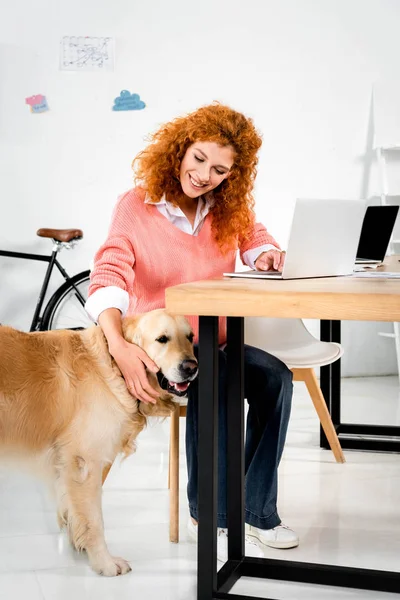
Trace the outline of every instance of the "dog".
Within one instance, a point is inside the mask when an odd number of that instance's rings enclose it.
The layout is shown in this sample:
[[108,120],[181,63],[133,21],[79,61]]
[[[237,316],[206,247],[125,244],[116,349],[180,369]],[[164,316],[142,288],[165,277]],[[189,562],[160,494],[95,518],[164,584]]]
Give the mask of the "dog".
[[86,551],[91,566],[97,573],[107,576],[121,575],[131,571],[128,561],[111,556],[105,543],[101,503],[102,473],[112,463],[119,452],[128,457],[135,449],[135,440],[144,427],[148,416],[169,416],[177,406],[173,396],[185,395],[190,382],[197,376],[198,366],[193,351],[193,333],[186,319],[159,309],[148,313],[123,319],[122,326],[125,339],[142,347],[160,369],[157,374],[147,372],[151,385],[160,393],[156,404],[144,403],[133,397],[128,390],[121,372],[109,352],[106,339],[100,327],[94,325],[82,331],[63,330],[24,333],[6,326],[0,327],[0,455],[15,454],[19,456],[44,458],[55,488],[59,526],[67,529],[71,543],[79,551]]

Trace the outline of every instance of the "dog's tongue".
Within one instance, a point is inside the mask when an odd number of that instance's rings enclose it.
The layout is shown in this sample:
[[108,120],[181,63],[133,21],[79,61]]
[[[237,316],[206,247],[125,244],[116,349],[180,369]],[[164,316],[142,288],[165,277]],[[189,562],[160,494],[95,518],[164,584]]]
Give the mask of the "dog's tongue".
[[170,382],[170,385],[176,389],[177,391],[182,392],[187,390],[189,386],[189,383],[187,382],[182,383]]

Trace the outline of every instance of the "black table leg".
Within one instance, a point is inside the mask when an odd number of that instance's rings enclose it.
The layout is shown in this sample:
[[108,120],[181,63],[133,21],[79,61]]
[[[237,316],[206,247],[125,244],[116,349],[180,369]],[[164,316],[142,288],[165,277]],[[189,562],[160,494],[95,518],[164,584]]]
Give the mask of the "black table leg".
[[[339,427],[340,423],[341,395],[341,362],[340,359],[329,365],[320,368],[320,384],[321,390],[332,418],[332,421],[337,431]],[[341,321],[322,320],[320,323],[320,337],[321,341],[334,342],[341,343]],[[322,427],[320,427],[320,446],[329,450],[330,447]]]
[[217,510],[217,442],[218,420],[218,319],[214,317],[200,317],[199,357],[200,372],[199,389],[199,509],[198,578],[198,600],[268,600],[259,598],[228,593],[239,577],[254,577],[335,586],[400,593],[400,573],[277,559],[257,559],[244,556],[244,506],[243,387],[243,318],[228,318],[228,340],[233,346],[228,353],[228,376],[232,378],[229,384],[228,437],[228,512],[229,536],[228,561],[217,574],[216,556],[217,540],[216,534],[217,528],[216,514]]
[[244,452],[244,370],[244,318],[230,317],[228,321],[227,356],[227,383],[228,387],[227,436],[227,493],[228,521],[227,525],[229,533],[228,540],[228,558],[234,560],[242,560],[244,556]]
[[[321,367],[320,374],[320,386],[323,394],[340,442],[343,449],[349,449],[373,451],[400,452],[400,427],[395,425],[374,425],[354,423],[341,423],[341,361],[337,360],[330,365]],[[320,337],[322,341],[333,342],[341,342],[341,321],[321,320]],[[325,435],[321,427],[320,432],[320,447],[330,449]]]
[[217,461],[218,445],[217,441],[218,425],[218,318],[202,316],[199,320],[199,403],[198,484],[199,493],[198,502],[199,519],[198,538],[198,581],[197,596],[198,600],[211,600],[217,587],[217,558],[216,554],[217,536],[217,523],[216,519],[217,505]]

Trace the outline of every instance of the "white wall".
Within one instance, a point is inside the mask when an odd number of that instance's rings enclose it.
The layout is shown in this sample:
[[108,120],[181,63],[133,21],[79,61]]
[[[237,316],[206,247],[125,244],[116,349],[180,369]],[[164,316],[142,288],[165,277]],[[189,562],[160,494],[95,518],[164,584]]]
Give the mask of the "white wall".
[[[116,196],[131,185],[131,159],[145,143],[144,136],[167,119],[216,99],[227,103],[253,117],[264,138],[256,190],[258,215],[282,244],[286,243],[295,196],[322,197],[360,197],[366,165],[365,155],[372,83],[389,80],[397,83],[400,63],[397,41],[400,18],[400,3],[396,0],[209,0],[196,3],[180,0],[113,1],[71,0],[66,4],[53,0],[16,0],[3,8],[0,24],[0,247],[46,252],[48,243],[35,237],[37,227],[81,227],[86,233],[79,252],[67,253],[64,259],[72,271],[87,268],[90,258],[104,238]],[[0,319],[22,328],[27,328],[42,266],[0,259],[1,277]],[[375,324],[344,324],[345,374],[396,372],[392,341],[377,337]],[[60,38],[65,35],[113,36],[116,40],[116,66],[112,73],[62,72],[58,70]],[[144,111],[117,113],[111,111],[112,101],[123,88],[139,93],[148,106]],[[41,115],[31,115],[23,99],[38,92],[46,95],[51,111]]]

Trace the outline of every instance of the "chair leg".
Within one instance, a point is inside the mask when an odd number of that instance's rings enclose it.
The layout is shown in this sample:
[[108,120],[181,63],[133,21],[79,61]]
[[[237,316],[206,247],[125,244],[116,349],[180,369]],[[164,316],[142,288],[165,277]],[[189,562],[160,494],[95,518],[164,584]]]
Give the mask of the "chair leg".
[[292,369],[294,376],[294,380],[300,380],[305,382],[313,403],[330,446],[337,463],[344,463],[345,459],[339,440],[324,398],[316,377],[314,369],[310,368],[311,369]]
[[172,428],[172,418],[171,416],[170,433],[170,437],[169,452],[168,471],[168,489],[170,489],[171,477],[171,446]]
[[177,544],[179,540],[179,423],[180,411],[178,406],[177,409],[172,413],[171,418],[170,444],[169,461],[169,478],[170,500],[170,541]]

